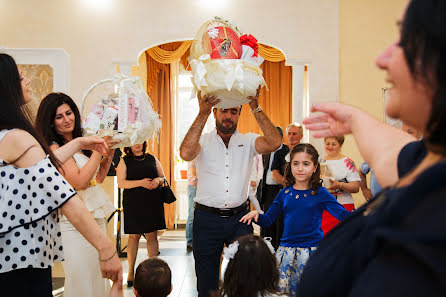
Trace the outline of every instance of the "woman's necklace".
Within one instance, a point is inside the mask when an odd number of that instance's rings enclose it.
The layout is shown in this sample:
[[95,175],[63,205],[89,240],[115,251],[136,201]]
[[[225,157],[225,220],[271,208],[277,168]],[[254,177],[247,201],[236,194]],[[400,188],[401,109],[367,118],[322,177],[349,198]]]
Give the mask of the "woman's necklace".
[[134,159],[138,161],[143,161],[145,159],[146,155],[147,154],[142,154],[144,155],[136,156],[135,154]]

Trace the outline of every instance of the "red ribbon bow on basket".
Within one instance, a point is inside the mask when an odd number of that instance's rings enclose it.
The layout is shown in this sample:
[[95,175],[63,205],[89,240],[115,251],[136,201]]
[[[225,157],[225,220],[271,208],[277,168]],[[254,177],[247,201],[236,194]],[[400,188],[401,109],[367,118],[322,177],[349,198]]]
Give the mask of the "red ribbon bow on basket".
[[258,56],[258,46],[257,39],[251,35],[249,34],[250,35],[245,34],[240,37],[240,41],[242,45],[245,45],[251,47],[254,51],[254,52],[253,56],[256,57]]

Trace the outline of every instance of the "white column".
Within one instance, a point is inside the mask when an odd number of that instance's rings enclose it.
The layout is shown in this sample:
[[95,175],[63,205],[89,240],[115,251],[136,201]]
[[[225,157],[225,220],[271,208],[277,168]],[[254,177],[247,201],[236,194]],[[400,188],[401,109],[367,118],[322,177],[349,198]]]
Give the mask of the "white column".
[[[307,60],[295,59],[287,59],[285,65],[287,66],[291,66],[292,68],[292,122],[297,122],[301,124],[303,119],[308,115],[309,99],[307,94],[305,94],[305,65],[311,63]],[[304,138],[303,136],[302,142],[309,142],[309,137],[308,133],[304,133]]]

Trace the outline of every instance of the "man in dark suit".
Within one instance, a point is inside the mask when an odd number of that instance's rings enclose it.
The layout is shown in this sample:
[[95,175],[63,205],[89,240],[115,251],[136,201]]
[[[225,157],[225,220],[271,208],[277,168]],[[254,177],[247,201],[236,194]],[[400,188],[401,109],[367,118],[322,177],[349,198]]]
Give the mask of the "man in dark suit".
[[[266,212],[283,186],[282,184],[273,179],[273,172],[276,168],[273,166],[276,164],[282,164],[286,155],[288,154],[289,150],[288,146],[282,143],[280,147],[274,152],[262,155],[263,166],[264,168],[263,177],[259,185],[259,188],[257,192],[259,201],[264,212]],[[271,237],[271,242],[275,249],[279,246],[281,237],[283,230],[283,219],[281,215],[270,227],[261,229],[261,237]],[[283,139],[283,132],[280,127],[276,127],[282,137]],[[277,168],[283,174],[283,168]]]

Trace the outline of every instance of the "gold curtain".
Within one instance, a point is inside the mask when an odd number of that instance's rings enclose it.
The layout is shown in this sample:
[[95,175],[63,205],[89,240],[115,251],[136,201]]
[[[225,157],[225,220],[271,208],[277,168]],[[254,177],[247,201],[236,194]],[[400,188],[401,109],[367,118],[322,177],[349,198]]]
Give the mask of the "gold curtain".
[[[193,41],[183,41],[176,50],[166,50],[159,46],[148,49],[147,52],[154,60],[160,63],[167,64],[173,63],[174,62],[181,58],[186,52],[189,48],[192,42]],[[174,44],[176,43],[171,43]]]
[[[161,116],[162,124],[158,143],[155,143],[154,148],[152,153],[160,160],[166,177],[174,192],[176,187],[174,180],[174,144],[173,131],[174,127],[172,111],[173,104],[171,91],[170,64],[179,59],[186,69],[187,63],[187,58],[190,54],[190,47],[191,41],[175,42],[161,45],[150,49],[145,52],[147,68],[147,91],[154,105],[154,110],[158,112]],[[170,204],[164,204],[165,208],[165,214],[166,226],[169,230],[174,227],[175,219],[175,203]]]
[[[283,60],[280,62],[276,62],[264,61],[260,67],[263,71],[263,75],[269,90],[262,88],[260,93],[259,102],[263,110],[275,126],[279,126],[283,129],[285,129],[292,119],[292,70],[291,66],[285,66],[285,61]],[[241,115],[239,120],[238,129],[241,133],[254,132],[252,133],[263,134],[253,115],[251,114],[249,106],[245,104],[242,109]]]
[[193,41],[185,41],[183,42],[174,42],[166,44],[151,48],[146,51],[147,63],[147,91],[149,95],[155,85],[158,78],[158,75],[162,68],[164,64],[169,64],[179,59],[181,64],[186,68],[188,64],[187,58],[190,54],[190,46]]
[[[173,127],[172,102],[170,70],[170,64],[160,63],[154,60],[148,51],[146,51],[147,70],[148,78],[147,84],[148,93],[154,105],[154,110],[158,112],[161,116],[162,126],[159,136],[159,141],[154,146],[152,154],[158,158],[163,167],[166,178],[175,193],[174,172],[174,150]],[[174,227],[176,202],[169,204],[164,204],[165,212],[166,228],[171,229]],[[166,51],[173,51],[179,47],[182,43],[172,43],[159,46],[159,48]]]
[[283,53],[279,50],[275,48],[265,45],[259,43],[258,46],[258,51],[259,55],[267,61],[274,62],[280,62],[286,59]]

